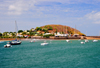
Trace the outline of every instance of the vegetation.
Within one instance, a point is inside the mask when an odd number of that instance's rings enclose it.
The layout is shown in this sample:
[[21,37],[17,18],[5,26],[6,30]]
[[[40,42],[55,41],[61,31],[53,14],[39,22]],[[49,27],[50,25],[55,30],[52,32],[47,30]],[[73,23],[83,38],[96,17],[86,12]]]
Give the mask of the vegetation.
[[50,36],[54,36],[54,34],[51,34],[47,35],[42,36],[45,38],[49,38]]
[[43,29],[40,27],[36,27],[35,31],[36,30],[37,31],[41,31]]
[[0,33],[0,38],[2,35],[2,33]]
[[23,31],[23,30],[19,30],[18,33],[24,32]]
[[[24,31],[24,30],[19,30],[18,33],[15,32],[3,32],[3,33],[0,33],[0,36],[1,38],[15,38],[16,37],[16,35],[22,35],[21,37],[28,36],[28,38],[31,38],[31,36],[42,36],[46,38],[49,38],[50,36],[54,36],[54,33],[56,33],[57,34],[59,32],[60,34],[66,34],[67,33],[67,34],[74,35],[75,32],[81,36],[85,36],[86,35],[77,30],[68,26],[63,26],[63,25],[46,25],[47,26],[37,27],[35,29],[33,28],[29,30]],[[53,33],[49,35],[43,35],[44,33]],[[19,37],[20,37],[20,36]]]

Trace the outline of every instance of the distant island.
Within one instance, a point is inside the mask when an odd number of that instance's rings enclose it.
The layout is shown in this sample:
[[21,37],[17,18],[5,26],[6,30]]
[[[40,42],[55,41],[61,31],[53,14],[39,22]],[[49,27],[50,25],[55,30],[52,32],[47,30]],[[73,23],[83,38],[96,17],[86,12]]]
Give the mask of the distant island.
[[82,33],[78,30],[76,28],[68,27],[70,26],[60,25],[44,25],[46,26],[35,27],[37,28],[32,28],[29,30],[18,30],[18,32],[6,32],[0,33],[0,39],[8,38],[6,39],[10,38],[8,39],[12,38],[16,38],[16,36],[19,38],[31,38],[46,39],[80,39],[83,38],[84,40],[86,35]]
[[0,38],[15,38],[17,34],[17,36],[17,37],[22,38],[26,38],[39,37],[46,38],[50,38],[50,36],[63,37],[68,37],[77,36],[75,35],[80,36],[84,36],[86,35],[82,33],[78,30],[74,28],[68,26],[60,25],[46,25],[44,26],[33,28],[29,30],[18,30],[18,32],[17,33],[15,32],[6,32],[0,33]]
[[80,32],[80,31],[74,28],[68,26],[60,25],[44,25],[46,26],[36,27],[36,31],[42,34],[47,33],[51,33],[52,34],[56,33],[65,34],[71,35],[78,34],[81,36],[85,36],[86,35]]

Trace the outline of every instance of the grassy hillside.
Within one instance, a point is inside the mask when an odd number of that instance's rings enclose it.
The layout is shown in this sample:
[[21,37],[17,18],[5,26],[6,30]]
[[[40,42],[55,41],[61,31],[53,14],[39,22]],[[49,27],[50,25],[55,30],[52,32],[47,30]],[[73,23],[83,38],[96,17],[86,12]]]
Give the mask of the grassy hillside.
[[73,34],[72,35],[74,34],[85,35],[78,30],[73,28],[72,28],[68,26],[60,25],[44,25],[46,26],[36,27],[36,30],[40,33],[55,33],[60,32],[62,34],[67,34],[65,33],[69,34]]

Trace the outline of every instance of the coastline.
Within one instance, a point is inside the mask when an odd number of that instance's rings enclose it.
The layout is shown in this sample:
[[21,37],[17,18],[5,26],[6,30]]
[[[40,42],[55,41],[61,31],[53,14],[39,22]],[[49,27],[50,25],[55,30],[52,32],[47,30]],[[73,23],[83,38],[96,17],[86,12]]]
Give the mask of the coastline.
[[[2,38],[4,39],[0,39],[0,41],[8,41],[15,40],[15,38]],[[100,37],[93,37],[89,36],[91,37],[86,37],[86,39],[91,40],[95,39],[100,40]],[[46,38],[42,39],[38,39],[41,40],[68,40],[66,39],[55,39]],[[31,40],[31,38],[18,38],[18,40]],[[67,39],[70,40],[79,40],[77,39]],[[84,40],[83,38],[82,40]]]

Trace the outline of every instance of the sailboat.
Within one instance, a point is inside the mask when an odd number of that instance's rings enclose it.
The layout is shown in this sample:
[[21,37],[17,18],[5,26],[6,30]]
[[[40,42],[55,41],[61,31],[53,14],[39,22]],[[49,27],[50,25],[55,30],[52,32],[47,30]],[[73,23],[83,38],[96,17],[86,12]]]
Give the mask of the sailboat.
[[15,24],[16,28],[15,27],[16,33],[16,39],[9,42],[9,44],[13,45],[17,45],[21,44],[21,41],[19,40],[17,40],[17,31],[18,33],[17,28],[17,24],[15,20]]

